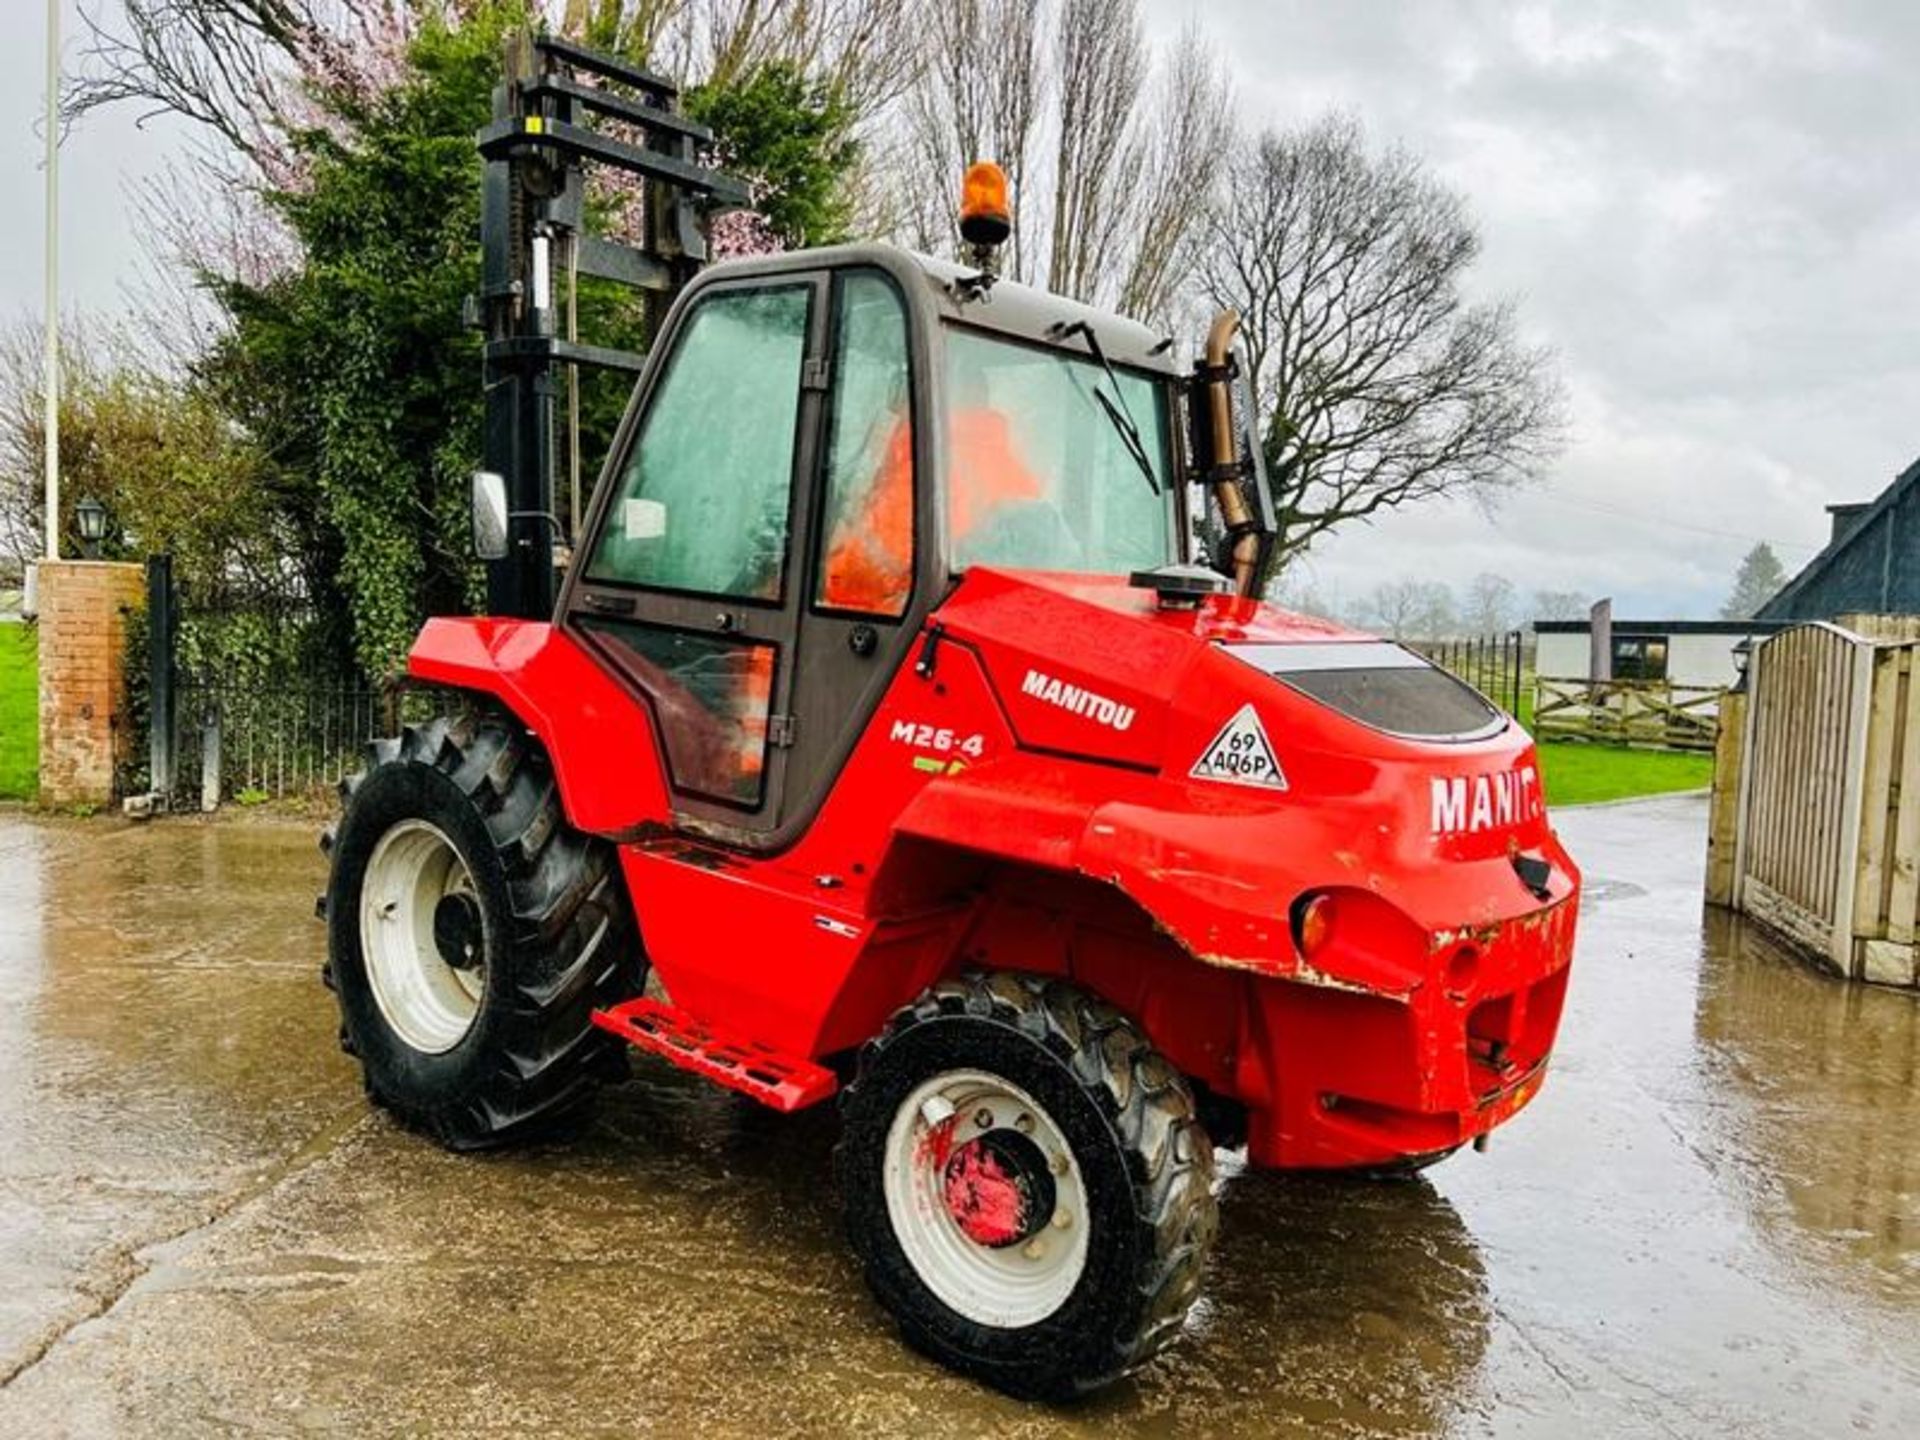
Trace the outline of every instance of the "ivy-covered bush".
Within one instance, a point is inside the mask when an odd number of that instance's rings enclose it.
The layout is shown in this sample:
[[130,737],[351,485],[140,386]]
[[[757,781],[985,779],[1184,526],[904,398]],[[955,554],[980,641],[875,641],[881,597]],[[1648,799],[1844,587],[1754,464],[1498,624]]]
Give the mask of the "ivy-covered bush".
[[262,284],[219,284],[234,327],[209,358],[203,373],[270,459],[274,483],[305,504],[338,553],[330,581],[349,624],[353,659],[370,675],[396,667],[425,614],[465,610],[475,590],[460,498],[479,451],[479,339],[461,326],[461,299],[477,287],[480,169],[472,137],[488,117],[504,30],[524,19],[520,6],[482,4],[457,28],[428,23],[409,49],[406,76],[371,97],[344,88],[314,93],[321,121],[289,138],[299,166],[269,198],[294,234],[303,257],[294,269]]
[[[287,136],[288,172],[266,197],[293,233],[300,257],[294,268],[260,284],[209,275],[233,323],[201,367],[200,378],[257,447],[266,483],[283,513],[298,517],[306,551],[322,556],[312,603],[322,620],[337,616],[357,667],[374,677],[397,667],[425,615],[470,610],[485,593],[480,568],[468,557],[466,479],[479,460],[482,407],[479,337],[461,326],[462,299],[478,287],[480,168],[473,135],[489,118],[504,34],[527,19],[522,3],[481,2],[425,23],[406,49],[402,76],[386,87],[311,82],[313,122]],[[855,157],[848,115],[833,93],[787,64],[771,61],[727,85],[691,91],[690,110],[716,128],[720,160],[751,176],[765,222],[783,243],[819,243],[844,237],[847,211],[839,186]],[[583,332],[605,343],[641,346],[649,316],[632,296],[583,284]],[[590,487],[625,397],[597,377],[586,382],[582,407],[583,482]],[[618,223],[605,208],[590,223]]]

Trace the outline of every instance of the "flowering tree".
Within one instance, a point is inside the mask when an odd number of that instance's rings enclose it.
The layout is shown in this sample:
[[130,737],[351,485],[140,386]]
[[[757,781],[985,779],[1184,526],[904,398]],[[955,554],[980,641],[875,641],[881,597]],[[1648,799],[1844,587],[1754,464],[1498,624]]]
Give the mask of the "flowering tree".
[[[802,6],[833,31],[769,17],[784,8],[720,0],[532,7],[523,0],[125,0],[126,30],[95,36],[91,70],[69,99],[74,110],[131,100],[198,120],[214,142],[196,157],[191,174],[147,187],[143,208],[180,274],[216,303],[210,326],[180,338],[175,354],[254,451],[258,479],[302,560],[296,587],[347,636],[359,667],[375,674],[394,664],[425,614],[458,609],[477,596],[476,569],[466,556],[464,484],[479,451],[478,340],[460,325],[461,301],[477,287],[480,166],[471,137],[489,119],[505,33],[533,19],[646,64],[654,48],[702,67],[687,108],[717,132],[711,159],[747,179],[754,207],[715,217],[711,245],[721,257],[841,239],[849,221],[839,181],[858,162],[858,113],[846,97],[885,89],[888,43],[857,4]],[[640,349],[650,317],[629,292],[583,280],[581,304],[609,343]],[[643,197],[635,181],[610,176],[590,192],[588,225],[617,239],[631,232]],[[582,451],[603,445],[625,396],[583,386]]]
[[[66,95],[70,115],[121,102],[178,115],[204,127],[217,141],[197,162],[226,188],[258,181],[277,189],[298,189],[305,158],[294,137],[316,128],[334,132],[407,76],[410,48],[428,26],[452,33],[504,10],[520,21],[679,75],[689,86],[690,108],[722,128],[719,158],[755,181],[756,209],[792,244],[801,211],[814,230],[845,226],[823,184],[848,179],[861,162],[862,132],[899,100],[922,69],[919,24],[927,0],[811,0],[808,4],[768,5],[758,0],[519,0],[507,5],[460,0],[121,0],[121,24],[91,26],[86,66]],[[760,228],[736,219],[723,231],[729,248]]]

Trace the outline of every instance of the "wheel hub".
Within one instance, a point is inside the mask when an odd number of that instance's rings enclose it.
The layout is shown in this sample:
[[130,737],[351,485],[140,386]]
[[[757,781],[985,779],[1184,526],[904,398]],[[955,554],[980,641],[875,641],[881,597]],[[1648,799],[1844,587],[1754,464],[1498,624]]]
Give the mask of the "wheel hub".
[[425,1054],[444,1054],[459,1043],[475,1022],[485,990],[486,929],[471,871],[447,834],[423,818],[411,817],[395,822],[374,846],[363,875],[360,902],[361,946],[369,985],[382,1017],[404,1044]]
[[1068,1302],[1085,1271],[1094,1221],[1078,1159],[1060,1123],[1031,1094],[1002,1075],[960,1067],[930,1076],[902,1098],[884,1143],[882,1165],[888,1217],[900,1249],[917,1277],[938,1301],[974,1323],[1013,1330],[1041,1322]]
[[963,1233],[977,1244],[997,1249],[1020,1245],[1047,1227],[1055,1212],[1056,1187],[1046,1157],[1032,1140],[1015,1131],[995,1129],[966,1142],[952,1151],[943,1170],[942,1195],[948,1212]]
[[433,917],[433,935],[436,948],[442,960],[456,970],[473,970],[479,967],[482,956],[483,931],[478,901],[471,892],[462,890],[443,894],[436,904]]

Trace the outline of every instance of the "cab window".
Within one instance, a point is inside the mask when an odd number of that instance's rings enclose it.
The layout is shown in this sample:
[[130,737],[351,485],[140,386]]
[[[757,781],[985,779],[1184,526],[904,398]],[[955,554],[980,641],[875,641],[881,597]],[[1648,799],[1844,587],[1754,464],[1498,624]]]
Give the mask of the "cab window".
[[1134,372],[1118,371],[1119,393],[1108,397],[1137,426],[1154,478],[1144,474],[1099,398],[1114,387],[1096,361],[1063,350],[1015,342],[965,328],[949,327],[945,337],[948,414],[948,526],[956,570],[973,564],[1108,574],[1152,567],[1172,559],[1168,421],[1165,388]]
[[914,478],[906,315],[895,287],[877,274],[855,272],[839,282],[832,369],[834,393],[826,455],[826,510],[823,557],[814,599],[824,607],[892,617],[904,613],[913,581]]
[[812,286],[798,284],[712,293],[699,301],[682,327],[666,372],[650,400],[586,575],[590,580],[771,601],[782,596],[800,392]]
[[582,625],[611,649],[622,666],[639,680],[653,700],[672,778],[676,788],[743,809],[757,809],[763,798],[771,695],[777,656],[774,645],[666,628],[590,618]]

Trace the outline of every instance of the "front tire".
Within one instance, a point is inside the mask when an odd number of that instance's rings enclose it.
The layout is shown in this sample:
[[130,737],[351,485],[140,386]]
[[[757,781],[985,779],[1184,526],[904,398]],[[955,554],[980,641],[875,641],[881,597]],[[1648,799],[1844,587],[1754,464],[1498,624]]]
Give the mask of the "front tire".
[[539,1133],[578,1112],[601,1080],[625,1074],[624,1046],[590,1022],[592,1010],[637,994],[644,978],[631,911],[610,846],[565,826],[548,760],[519,730],[489,718],[433,721],[369,746],[368,768],[344,783],[345,814],[322,842],[332,861],[325,908],[330,937],[325,977],[340,1003],[342,1047],[361,1062],[367,1093],[401,1121],[460,1151],[495,1146]]
[[1084,1395],[1138,1366],[1177,1335],[1193,1301],[1217,1225],[1212,1151],[1183,1078],[1119,1011],[1067,985],[1003,972],[941,984],[898,1013],[866,1051],[842,1102],[844,1135],[836,1157],[850,1241],[879,1300],[894,1316],[906,1341],[943,1363],[1016,1395],[1062,1400]]

